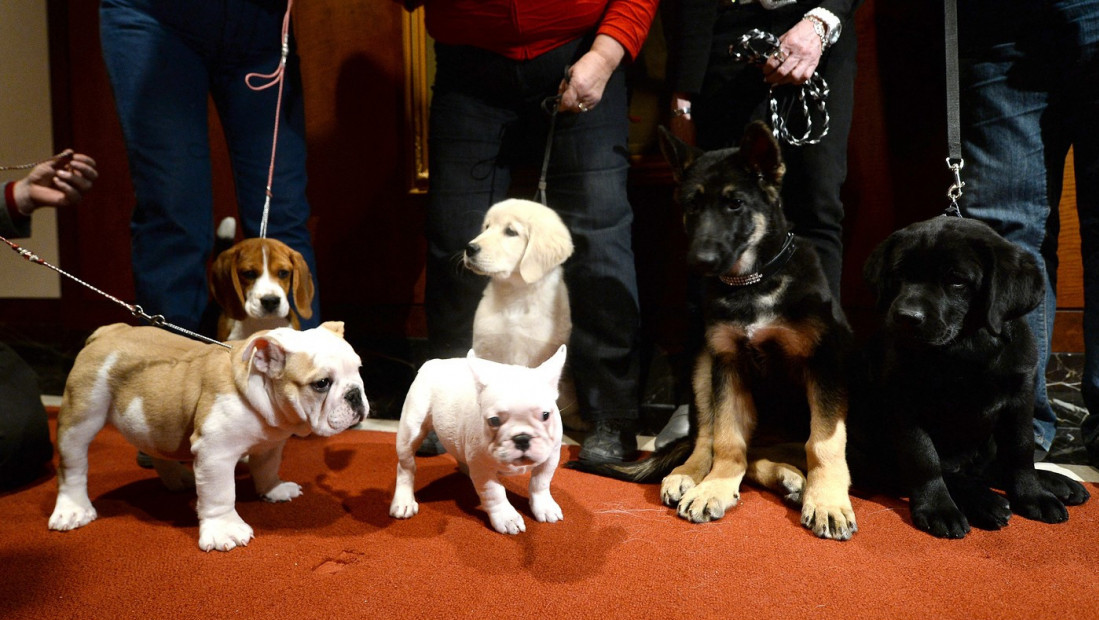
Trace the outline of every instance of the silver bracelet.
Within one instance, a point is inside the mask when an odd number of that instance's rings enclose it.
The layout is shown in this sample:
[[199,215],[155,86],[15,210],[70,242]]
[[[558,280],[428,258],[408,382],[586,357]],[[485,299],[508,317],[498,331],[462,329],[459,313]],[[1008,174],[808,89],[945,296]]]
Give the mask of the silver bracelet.
[[802,19],[811,23],[815,33],[820,40],[822,55],[829,46],[828,27],[818,16],[806,14]]

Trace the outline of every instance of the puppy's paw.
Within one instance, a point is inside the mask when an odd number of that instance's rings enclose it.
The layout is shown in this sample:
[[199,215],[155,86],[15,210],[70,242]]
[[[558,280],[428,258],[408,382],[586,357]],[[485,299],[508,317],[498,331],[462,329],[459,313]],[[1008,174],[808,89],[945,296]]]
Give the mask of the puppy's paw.
[[940,538],[959,539],[964,538],[971,528],[964,514],[956,507],[952,505],[939,507],[931,506],[912,508],[911,514],[914,526],[923,531]]
[[97,512],[90,503],[79,503],[63,496],[59,496],[48,523],[49,530],[64,531],[72,530],[84,526],[97,518]]
[[1058,473],[1045,470],[1036,470],[1039,481],[1045,489],[1049,491],[1066,506],[1079,505],[1087,501],[1091,497],[1086,488],[1078,482]]
[[739,494],[738,485],[716,481],[705,481],[687,491],[679,501],[677,513],[680,517],[694,523],[703,523],[719,519],[723,517],[727,509],[737,505],[739,501]]
[[997,530],[1006,526],[1009,522],[1012,513],[1010,504],[1006,498],[987,488],[982,488],[978,490],[973,490],[969,493],[964,495],[955,495],[958,499],[959,506],[972,526],[987,530]]
[[553,498],[547,493],[543,495],[533,495],[531,498],[531,510],[536,520],[540,522],[554,523],[563,520],[563,511]]
[[406,519],[410,518],[418,513],[418,504],[415,500],[412,491],[405,489],[397,489],[391,504],[389,512],[391,517],[399,519]]
[[200,519],[199,548],[204,551],[228,551],[239,546],[246,546],[253,537],[253,529],[241,519],[237,513],[234,511],[228,514],[217,517]]
[[263,501],[274,502],[287,502],[302,495],[303,491],[301,486],[293,482],[283,481],[262,495]]
[[1026,518],[1047,523],[1059,523],[1067,521],[1069,517],[1067,510],[1062,502],[1051,493],[1043,489],[1041,493],[1031,496],[1013,497],[1010,504],[1012,511]]
[[690,476],[679,474],[671,474],[664,478],[661,485],[661,497],[662,501],[666,506],[673,507],[677,506],[685,494],[691,489],[695,487],[695,482]]
[[852,508],[849,502],[845,505],[824,506],[807,501],[802,505],[801,523],[817,536],[821,538],[837,540],[849,540],[858,529],[856,519]]
[[510,505],[501,506],[489,513],[490,521],[494,529],[499,533],[515,535],[521,532],[525,532],[525,524],[521,515]]

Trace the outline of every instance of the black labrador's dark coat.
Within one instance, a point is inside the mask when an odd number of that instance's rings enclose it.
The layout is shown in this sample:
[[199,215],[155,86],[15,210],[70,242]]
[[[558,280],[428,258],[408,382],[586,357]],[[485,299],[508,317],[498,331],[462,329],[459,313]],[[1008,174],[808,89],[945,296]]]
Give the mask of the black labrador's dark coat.
[[1033,335],[1024,317],[1043,299],[1043,282],[1035,260],[1027,252],[996,234],[989,226],[974,220],[944,216],[911,225],[890,235],[870,256],[863,272],[877,299],[883,322],[854,366],[850,397],[848,457],[855,486],[909,496],[913,525],[938,537],[961,538],[974,526],[991,530],[1005,526],[1012,513],[1049,523],[1067,521],[1066,505],[1083,503],[1089,495],[1080,484],[1055,473],[1035,470],[1032,422],[1036,373],[1040,367]]

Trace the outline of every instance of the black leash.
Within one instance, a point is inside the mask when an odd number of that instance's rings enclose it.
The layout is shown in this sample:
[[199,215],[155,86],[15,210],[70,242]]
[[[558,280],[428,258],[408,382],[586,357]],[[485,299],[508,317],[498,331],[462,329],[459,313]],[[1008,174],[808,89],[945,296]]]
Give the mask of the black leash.
[[[544,99],[541,105],[543,109],[550,117],[542,165],[534,200],[548,207],[548,201],[546,193],[547,182],[546,181],[552,146],[556,120],[559,110],[558,110],[562,95],[558,94]],[[569,73],[570,65],[565,65],[564,78],[567,84],[570,77]]]
[[953,176],[953,182],[946,193],[950,203],[942,215],[962,217],[958,203],[965,185],[961,178],[961,171],[964,166],[961,139],[959,68],[956,0],[944,0],[944,19],[946,70],[947,120],[948,154],[946,161],[948,167]]

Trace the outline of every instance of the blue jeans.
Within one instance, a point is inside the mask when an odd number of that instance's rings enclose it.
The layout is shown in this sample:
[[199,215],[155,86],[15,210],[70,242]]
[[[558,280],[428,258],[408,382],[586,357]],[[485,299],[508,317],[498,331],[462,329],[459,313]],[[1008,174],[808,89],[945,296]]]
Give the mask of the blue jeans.
[[967,0],[959,3],[962,124],[965,192],[960,202],[964,214],[987,222],[1007,239],[1026,248],[1036,257],[1047,281],[1045,301],[1027,317],[1036,338],[1041,362],[1035,404],[1035,432],[1038,448],[1048,449],[1055,435],[1056,417],[1048,402],[1044,375],[1056,307],[1057,244],[1062,173],[1070,145],[1074,150],[1078,210],[1081,226],[1085,299],[1084,332],[1086,357],[1083,393],[1090,412],[1099,412],[1099,138],[1099,0],[1050,1],[1016,0]]
[[[428,247],[425,300],[430,344],[435,357],[465,356],[471,344],[473,315],[487,281],[462,268],[458,259],[467,243],[478,234],[484,214],[491,205],[510,196],[513,169],[519,166],[536,174],[541,165],[550,118],[541,106],[543,99],[556,94],[566,65],[576,60],[591,43],[577,40],[528,61],[515,61],[475,48],[436,44],[437,69],[430,114],[429,150],[430,188],[426,228]],[[557,115],[547,179],[547,203],[559,213],[573,236],[575,254],[565,263],[565,278],[569,289],[573,327],[568,354],[584,419],[636,418],[639,405],[639,310],[632,242],[632,210],[626,196],[628,116],[624,73],[616,71],[607,85],[601,102],[588,113]]]
[[[101,43],[126,144],[136,202],[131,221],[133,268],[137,301],[149,314],[163,314],[169,321],[195,331],[208,304],[206,269],[214,242],[213,198],[207,100],[211,95],[223,126],[231,160],[240,224],[245,237],[257,237],[260,229],[270,160],[277,90],[251,91],[243,80],[249,72],[272,73],[279,63],[285,0],[192,0],[184,3],[149,0],[103,0],[100,11]],[[315,257],[306,225],[310,210],[306,197],[305,130],[299,62],[292,53],[287,65],[267,234],[300,252],[316,275]],[[303,328],[319,324],[319,296],[314,295],[312,319],[303,322]]]

